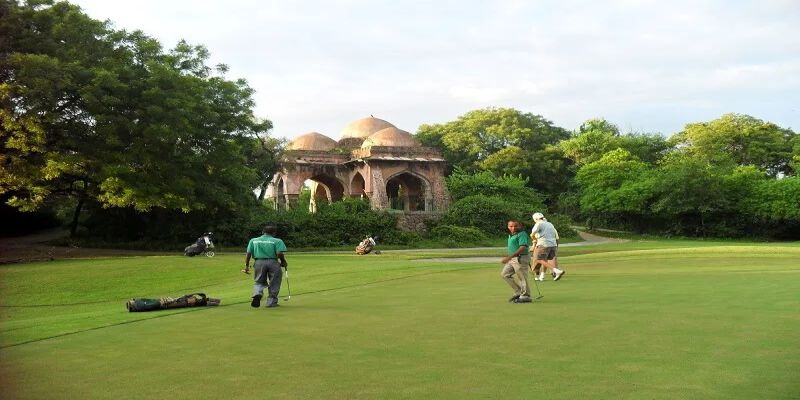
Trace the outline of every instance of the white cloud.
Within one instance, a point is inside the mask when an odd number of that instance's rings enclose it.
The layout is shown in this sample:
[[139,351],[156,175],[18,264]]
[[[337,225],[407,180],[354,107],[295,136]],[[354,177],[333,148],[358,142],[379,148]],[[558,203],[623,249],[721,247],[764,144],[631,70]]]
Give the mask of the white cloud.
[[505,106],[540,114],[566,128],[573,129],[586,119],[602,115],[621,126],[669,134],[700,118],[713,119],[725,112],[743,112],[789,127],[800,128],[800,82],[800,1],[784,0],[755,2],[701,1],[535,1],[482,2],[428,1],[233,1],[145,0],[133,2],[78,0],[94,18],[115,20],[117,27],[142,30],[171,46],[180,38],[210,47],[212,63],[223,62],[230,65],[229,78],[245,77],[256,91],[257,113],[274,121],[276,135],[289,137],[315,130],[335,137],[348,122],[372,113],[412,132],[422,123],[446,122],[476,107]]

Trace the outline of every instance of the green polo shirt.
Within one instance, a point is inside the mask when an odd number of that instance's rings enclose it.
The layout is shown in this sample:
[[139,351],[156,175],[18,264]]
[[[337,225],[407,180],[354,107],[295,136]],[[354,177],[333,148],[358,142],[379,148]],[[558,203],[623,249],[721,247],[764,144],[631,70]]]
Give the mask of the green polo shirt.
[[253,257],[258,259],[262,258],[277,259],[277,253],[288,251],[285,244],[281,239],[275,238],[269,235],[265,234],[261,236],[250,240],[247,247],[247,253],[251,253]]
[[522,255],[528,255],[531,244],[530,238],[525,231],[521,231],[514,234],[508,236],[508,255],[512,255],[518,250],[520,246],[526,246],[524,251],[519,254]]

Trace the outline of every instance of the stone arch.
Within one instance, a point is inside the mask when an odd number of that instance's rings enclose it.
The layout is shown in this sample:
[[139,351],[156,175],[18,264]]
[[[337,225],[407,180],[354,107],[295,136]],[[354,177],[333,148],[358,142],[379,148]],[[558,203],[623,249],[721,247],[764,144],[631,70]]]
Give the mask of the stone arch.
[[316,182],[317,182],[318,186],[316,193],[312,193],[312,195],[321,194],[319,186],[324,187],[325,196],[329,202],[341,201],[345,192],[345,185],[337,178],[333,176],[325,174],[317,174],[306,178]]
[[427,211],[431,209],[431,186],[429,181],[424,177],[407,170],[393,175],[386,180],[386,192],[390,209],[406,211]]
[[360,172],[356,172],[351,179],[350,186],[350,196],[355,198],[361,197],[365,195],[366,182],[364,178]]

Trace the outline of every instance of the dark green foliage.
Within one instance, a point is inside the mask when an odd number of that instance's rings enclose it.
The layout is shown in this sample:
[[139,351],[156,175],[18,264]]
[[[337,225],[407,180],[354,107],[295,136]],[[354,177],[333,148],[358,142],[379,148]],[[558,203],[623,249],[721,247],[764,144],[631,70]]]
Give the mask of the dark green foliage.
[[430,232],[430,237],[439,241],[449,246],[456,247],[462,244],[471,244],[486,239],[487,237],[481,230],[473,227],[466,227],[454,225],[436,225]]
[[0,227],[0,237],[12,237],[36,232],[43,229],[54,228],[58,227],[60,223],[55,214],[50,210],[41,210],[33,212],[22,212],[15,208],[7,205],[3,200],[7,200],[0,196]]
[[506,233],[506,222],[510,219],[515,219],[524,223],[530,219],[530,214],[536,211],[546,211],[541,196],[533,189],[526,186],[526,180],[519,177],[509,176],[497,176],[487,171],[471,174],[458,169],[447,180],[448,187],[454,202],[443,219],[442,224],[477,228],[489,235],[494,236]]
[[490,172],[486,171],[475,173],[468,173],[457,168],[447,179],[447,186],[453,201],[457,201],[463,198],[474,195],[482,195],[498,197],[509,200],[513,199],[515,201],[526,205],[532,209],[539,209],[543,208],[542,197],[533,189],[526,186],[527,181],[519,176],[497,176]]
[[161,209],[154,209],[148,212],[141,212],[131,208],[96,208],[92,205],[87,211],[87,216],[76,236],[87,244],[99,244],[127,243],[134,248],[138,242],[143,247],[152,249],[169,250],[181,249],[192,242],[204,232],[212,231],[217,245],[229,245],[240,246],[260,231],[266,221],[264,217],[273,210],[252,200],[247,205],[234,209],[219,209],[207,211],[193,211],[186,213],[177,210]]
[[[140,212],[158,209],[214,214],[221,210],[236,211],[252,197],[251,190],[263,184],[273,163],[259,163],[269,158],[254,150],[255,141],[271,128],[271,122],[257,120],[253,114],[253,91],[244,80],[226,80],[223,67],[215,70],[207,66],[208,52],[203,46],[192,46],[182,41],[173,49],[165,52],[157,41],[140,32],[115,31],[109,24],[89,18],[78,7],[65,2],[36,1],[25,4],[2,2],[8,16],[0,20],[0,30],[9,34],[2,42],[8,53],[0,57],[0,124],[0,193],[10,194],[9,204],[26,211],[69,201],[74,206],[73,232],[83,207],[132,208]],[[261,151],[277,147],[262,141]]]
[[569,137],[569,133],[541,116],[508,108],[487,108],[471,111],[461,116],[456,120],[442,124],[423,125],[418,128],[417,137],[425,145],[440,149],[451,166],[470,173],[482,171],[491,171],[495,176],[512,175],[522,175],[530,178],[528,185],[549,195],[559,193],[565,189],[573,172],[569,168],[570,162],[555,145],[560,141]]
[[728,163],[742,166],[751,165],[763,170],[773,177],[783,174],[790,174],[794,171],[790,165],[792,163],[793,143],[796,134],[790,130],[782,128],[773,123],[763,121],[752,116],[731,113],[724,115],[717,119],[707,122],[687,124],[683,131],[673,136],[671,140],[674,144],[686,147],[689,152],[718,165]]
[[506,232],[506,224],[508,220],[513,219],[522,221],[529,212],[528,208],[505,200],[497,197],[481,195],[468,196],[452,204],[448,212],[442,221],[443,224],[464,226],[477,228],[486,233],[493,236]]
[[359,199],[346,199],[330,204],[320,204],[316,213],[309,213],[305,210],[299,208],[288,211],[271,211],[264,219],[277,224],[279,228],[279,236],[285,239],[289,246],[306,248],[350,245],[354,247],[368,235],[380,235],[382,243],[391,244],[407,244],[416,240],[410,235],[405,235],[395,232],[397,223],[396,216],[388,212],[370,210],[368,201]]

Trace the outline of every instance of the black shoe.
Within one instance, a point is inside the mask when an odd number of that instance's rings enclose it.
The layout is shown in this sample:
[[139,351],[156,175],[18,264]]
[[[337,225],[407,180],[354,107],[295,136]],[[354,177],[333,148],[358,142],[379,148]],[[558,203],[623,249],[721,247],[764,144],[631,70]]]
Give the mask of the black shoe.
[[263,296],[261,295],[255,295],[252,297],[251,306],[251,307],[256,308],[257,308],[260,306],[261,300]]
[[517,304],[524,303],[531,303],[532,301],[532,299],[528,296],[523,296],[514,300],[513,302]]
[[514,295],[507,301],[512,302],[516,302],[516,300],[518,300],[520,296],[519,294],[516,294]]

